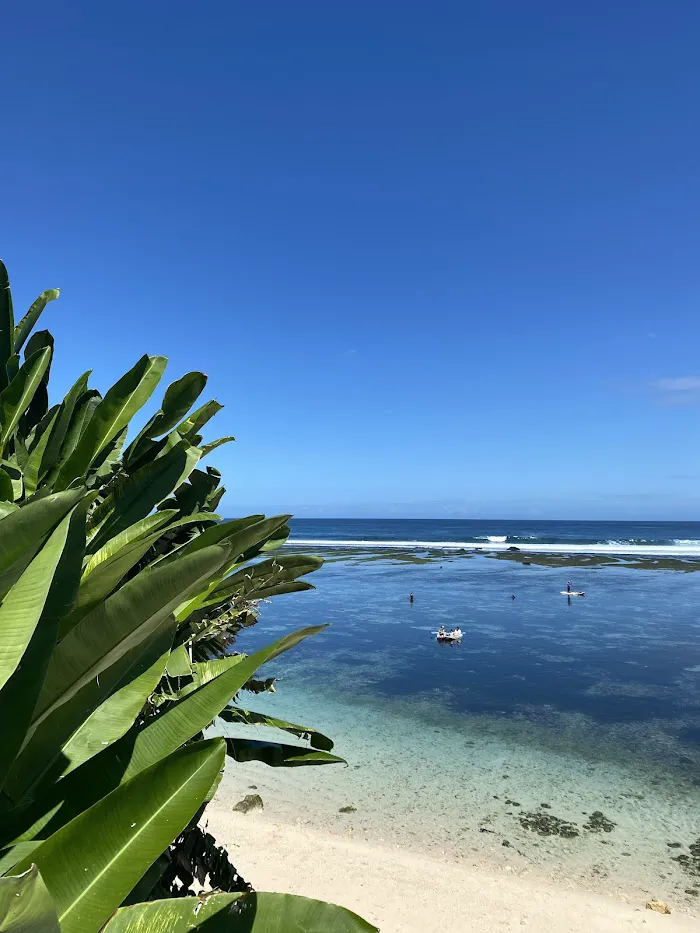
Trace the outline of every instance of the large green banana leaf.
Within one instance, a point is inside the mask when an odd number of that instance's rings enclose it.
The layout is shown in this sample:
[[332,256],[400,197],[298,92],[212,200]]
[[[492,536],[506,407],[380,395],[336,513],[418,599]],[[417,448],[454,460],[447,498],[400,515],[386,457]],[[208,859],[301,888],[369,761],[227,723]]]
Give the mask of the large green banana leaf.
[[[103,755],[106,765],[110,757],[116,762],[129,761],[122,774],[121,781],[127,780],[201,731],[213,721],[262,664],[296,645],[305,638],[322,631],[326,626],[317,626],[303,629],[289,635],[249,656],[180,700],[162,714],[134,733],[126,735]],[[116,770],[113,765],[109,770]]]
[[231,436],[224,436],[201,446],[202,458],[206,457],[210,453],[224,445],[235,441],[235,437]]
[[[237,566],[243,554],[255,549],[272,536],[280,527],[284,526],[289,516],[278,516],[245,525],[251,519],[244,519],[225,522],[208,529],[201,535],[189,542],[182,548],[168,555],[162,562],[167,563],[182,554],[197,550],[201,539],[226,541],[231,549],[231,557],[224,569],[224,573]],[[176,616],[179,622],[183,622],[195,611],[208,605],[212,592],[220,586],[222,581],[218,579],[213,581],[198,594],[188,601],[183,603],[176,611]]]
[[184,676],[190,674],[192,678],[191,682],[178,691],[178,697],[182,697],[217,678],[245,659],[246,654],[236,654],[201,662],[195,662],[190,665],[190,669]]
[[0,877],[0,933],[61,933],[56,909],[37,867],[33,866],[17,877]]
[[[256,671],[267,661],[290,649],[306,638],[318,633],[327,627],[322,625],[303,629],[286,636],[237,663],[231,668],[189,694],[137,732],[134,738],[129,762],[121,780],[127,780],[134,774],[147,767],[157,758],[191,738],[213,721]],[[123,760],[124,752],[115,745],[110,751]],[[119,741],[127,747],[131,739],[129,734]]]
[[101,400],[100,391],[88,389],[77,398],[69,423],[68,423],[58,458],[46,475],[44,483],[48,488],[53,489],[64,488],[57,485],[57,479],[61,469],[77,446],[82,436],[87,429]]
[[101,548],[85,561],[84,576],[88,575],[101,563],[114,557],[122,548],[146,537],[167,523],[178,514],[176,509],[162,511],[139,520],[112,538]]
[[275,519],[265,519],[263,515],[253,515],[243,518],[221,522],[205,531],[178,549],[170,553],[162,562],[167,563],[178,559],[183,554],[191,553],[201,548],[224,540],[231,545],[231,550],[234,555],[241,553],[241,545],[251,539],[259,541],[261,534],[264,539],[272,532],[268,530],[274,527]]
[[152,439],[170,432],[187,413],[205,387],[208,378],[202,373],[194,371],[188,373],[168,386],[164,395],[161,408],[147,423],[139,433],[125,453],[125,461],[129,464],[149,449]]
[[25,739],[42,686],[51,655],[56,643],[59,617],[72,609],[77,589],[85,540],[85,517],[91,496],[86,496],[74,508],[53,533],[55,537],[67,522],[64,546],[56,567],[40,619],[18,667],[0,692],[0,720],[3,724],[3,749],[0,758],[0,787],[4,786],[6,778]]
[[303,746],[226,736],[226,754],[237,762],[259,761],[271,767],[296,767],[301,766],[346,763],[345,759],[325,752]]
[[174,634],[174,623],[166,625],[161,636],[153,639],[143,652],[140,661],[142,667],[155,655],[154,662],[136,677],[130,672],[131,678],[121,686],[87,717],[61,750],[62,758],[66,763],[62,774],[67,774],[123,736],[134,723],[147,699],[157,686],[165,670]]
[[246,594],[250,591],[254,591],[261,581],[266,585],[273,580],[277,582],[287,582],[315,571],[323,565],[323,558],[305,555],[284,555],[266,559],[239,570],[227,577],[214,591],[213,596],[222,590],[225,595],[233,595],[240,592]]
[[183,558],[176,564],[159,568],[149,573],[142,572],[86,615],[64,638],[55,651],[47,672],[44,687],[37,706],[35,724],[46,718],[51,712],[71,698],[83,685],[98,676],[120,657],[151,634],[168,617],[187,594],[198,589],[223,565],[229,554],[228,547],[216,545]]
[[189,933],[194,930],[200,930],[204,933],[378,933],[378,929],[348,909],[328,903],[288,894],[262,893],[238,894],[211,894],[200,898],[187,897],[161,900],[120,909],[105,927],[104,933]]
[[220,411],[222,410],[223,406],[215,400],[210,400],[194,412],[186,419],[176,426],[175,430],[182,436],[189,436],[196,435],[206,423]]
[[192,666],[189,657],[188,646],[184,643],[172,649],[168,660],[166,670],[167,674],[170,678],[190,676],[192,670]]
[[49,302],[56,300],[60,294],[60,289],[50,289],[43,292],[34,302],[14,330],[14,353],[19,353],[26,340],[40,316]]
[[29,405],[49,366],[51,358],[51,349],[47,347],[31,355],[20,368],[16,375],[0,395],[0,453],[4,449],[21,416]]
[[101,756],[106,766],[112,758],[115,763],[109,769],[116,772],[116,762],[129,761],[126,769],[122,769],[121,780],[125,781],[149,766],[160,757],[168,754],[184,742],[188,741],[213,721],[243,686],[265,662],[298,644],[302,640],[323,630],[327,626],[319,625],[299,630],[250,655],[217,677],[190,693],[133,734],[128,734]]
[[[56,906],[62,933],[97,933],[149,867],[188,824],[199,808],[224,763],[224,746],[222,740],[210,740],[186,746],[156,764],[103,798],[50,837],[28,857],[38,866]],[[26,866],[21,862],[17,869],[21,871]]]
[[[278,531],[275,536],[263,544],[259,552],[269,552],[279,550],[287,541],[291,532],[290,525],[286,525]],[[257,555],[245,555],[245,559],[250,559],[251,557]]]
[[56,481],[56,489],[66,488],[73,480],[84,475],[101,450],[127,426],[131,419],[150,397],[164,372],[167,360],[160,356],[144,356],[109,389],[99,404],[73,452],[61,468]]
[[264,587],[258,590],[253,598],[257,600],[268,599],[274,596],[307,591],[315,589],[313,585],[305,581],[292,581],[288,582],[283,582]]
[[61,621],[61,635],[65,636],[92,608],[111,594],[125,576],[142,558],[161,535],[157,532],[152,535],[135,541],[124,546],[110,558],[94,566],[90,573],[87,567],[81,582],[75,611]]
[[48,330],[33,333],[26,346],[25,353],[25,361],[38,351],[48,348],[50,352],[49,363],[30,401],[23,412],[18,424],[19,429],[15,438],[15,452],[23,469],[26,464],[20,461],[20,457],[25,459],[23,447],[29,448],[34,431],[48,411],[49,406],[48,387],[54,348],[54,338]]
[[[86,392],[89,378],[91,371],[87,371],[79,377],[64,398],[59,407],[59,413],[45,450],[41,468],[41,478],[48,473],[56,474],[54,468],[61,453],[67,433],[79,400]],[[64,459],[70,451],[64,451]]]
[[24,469],[24,488],[25,496],[31,496],[36,492],[39,481],[43,473],[43,465],[46,452],[52,433],[60,413],[60,406],[56,406],[55,411],[28,457]]
[[41,842],[41,840],[32,840],[34,841],[21,842],[11,846],[4,848],[0,851],[0,875],[11,874],[13,867],[28,856]]
[[66,516],[5,597],[0,606],[0,689],[5,685],[18,666],[31,640],[42,613],[66,540],[71,516]]
[[[166,531],[196,522],[198,518],[186,517],[170,524],[167,528],[161,527],[151,534],[126,544],[118,551],[110,548],[113,539],[88,561],[81,581],[75,610],[69,615],[63,617],[60,627],[60,636],[64,637],[95,605],[109,596],[123,578],[141,559]],[[165,514],[167,519],[174,513],[169,509]],[[104,556],[109,550],[113,550],[110,557]],[[101,555],[104,559],[99,561]]]
[[[250,656],[244,658],[211,681],[191,692],[144,726],[130,730],[123,737],[61,780],[22,816],[20,823],[5,842],[27,837],[28,828],[33,825],[42,826],[43,814],[60,803],[60,807],[48,824],[47,831],[54,831],[102,796],[136,775],[195,736],[215,719],[232,698],[264,662],[295,646],[303,639],[324,630],[325,626],[307,628],[291,634]],[[45,748],[51,737],[47,736],[41,748]]]
[[[25,447],[28,454],[33,451],[39,441],[45,433],[48,425],[60,412],[61,404],[55,404],[49,409],[47,400],[46,409],[37,422],[30,427],[27,421],[23,426],[27,428],[26,433],[22,431],[21,442]],[[44,382],[45,388],[47,383]],[[24,468],[26,469],[26,463]]]
[[14,319],[12,298],[7,271],[5,264],[0,259],[0,391],[6,387],[8,381],[6,369],[8,362],[14,353]]
[[142,466],[111,494],[99,508],[97,518],[101,523],[91,541],[88,549],[91,554],[96,552],[110,539],[146,516],[190,475],[200,457],[200,451],[182,440],[166,454]]
[[0,468],[0,500],[4,503],[12,503],[15,495],[14,485],[10,476],[6,469]]
[[261,726],[278,729],[308,740],[313,748],[331,752],[335,744],[330,738],[310,727],[292,723],[270,716],[236,707],[227,707],[219,714],[221,719],[228,723],[255,726]]
[[[70,699],[23,736],[24,743],[4,782],[4,791],[12,800],[22,802],[34,796],[34,803],[21,804],[0,839],[4,843],[19,838],[34,838],[34,833],[26,834],[31,826],[44,826],[44,815],[58,806],[61,813],[59,824],[63,824],[95,800],[97,796],[87,801],[86,795],[100,790],[96,785],[90,791],[78,790],[78,807],[68,815],[63,806],[64,783],[57,779],[74,768],[67,746],[73,736],[82,730],[82,742],[73,749],[76,758],[88,759],[92,753],[103,751],[112,741],[125,733],[133,725],[134,718],[112,719],[107,725],[112,739],[105,738],[102,748],[96,747],[100,739],[99,733],[92,728],[94,713],[96,726],[101,716],[99,709],[112,695],[142,676],[156,661],[172,641],[174,625],[171,617],[165,619],[150,637],[124,654],[98,677],[91,679]],[[39,792],[33,790],[41,781]]]
[[196,609],[206,609],[223,604],[236,596],[242,596],[248,599],[261,599],[280,593],[296,592],[313,589],[312,585],[302,581],[297,581],[297,577],[313,572],[321,567],[324,561],[320,558],[301,556],[286,556],[282,558],[273,558],[244,567],[228,576],[213,588],[209,588],[207,595],[199,598]]
[[0,599],[3,598],[31,561],[49,532],[57,525],[85,494],[85,490],[77,489],[54,495],[50,495],[30,503],[0,519]]
[[[178,513],[174,510],[164,510],[142,520],[111,539],[91,557],[87,560],[83,574],[83,584],[87,583],[91,575],[96,572],[106,572],[106,564],[119,563],[132,547],[146,541],[149,547],[164,534],[191,524],[214,524],[219,517],[209,512],[196,513],[172,521],[173,516]],[[155,530],[143,533],[149,527]]]

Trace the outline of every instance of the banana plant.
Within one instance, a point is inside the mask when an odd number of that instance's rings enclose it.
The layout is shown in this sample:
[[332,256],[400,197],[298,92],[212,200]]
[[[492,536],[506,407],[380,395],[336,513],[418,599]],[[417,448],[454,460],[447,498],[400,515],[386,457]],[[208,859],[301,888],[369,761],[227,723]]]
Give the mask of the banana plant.
[[[287,767],[339,763],[332,741],[314,729],[251,713],[236,704],[239,692],[254,688],[260,666],[323,629],[315,626],[289,635],[248,657],[231,651],[238,631],[256,621],[259,600],[311,587],[300,578],[317,569],[321,561],[279,551],[289,534],[288,515],[224,520],[215,512],[224,492],[218,470],[200,467],[201,459],[230,437],[204,444],[200,431],[222,407],[213,400],[191,411],[207,383],[204,374],[192,372],[168,386],[157,412],[129,442],[132,420],[155,391],[166,364],[163,357],[143,356],[104,396],[88,386],[89,371],[80,376],[63,400],[49,407],[49,373],[54,350],[50,334],[31,330],[58,290],[44,292],[16,327],[5,267],[0,264],[0,710],[5,732],[0,770],[0,932],[129,930],[192,929],[202,902],[182,897],[181,915],[173,914],[167,899],[153,912],[139,913],[143,901],[168,894],[169,865],[183,864],[196,846],[217,861],[211,875],[226,885],[217,919],[221,929],[368,931],[373,928],[342,908],[272,895],[253,895],[220,850],[206,842],[196,823],[219,782],[225,758]],[[218,719],[241,726],[266,725],[297,740],[262,743],[241,737],[206,739],[203,732]]]

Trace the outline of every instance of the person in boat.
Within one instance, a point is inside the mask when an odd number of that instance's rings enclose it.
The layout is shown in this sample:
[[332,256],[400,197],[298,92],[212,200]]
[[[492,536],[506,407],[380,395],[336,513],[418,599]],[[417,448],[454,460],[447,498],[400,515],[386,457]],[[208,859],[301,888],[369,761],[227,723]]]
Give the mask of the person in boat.
[[441,625],[441,626],[438,632],[438,637],[445,637],[447,633],[446,632],[444,625]]
[[462,636],[462,632],[460,628],[456,628],[450,632],[450,635],[454,638],[458,638]]

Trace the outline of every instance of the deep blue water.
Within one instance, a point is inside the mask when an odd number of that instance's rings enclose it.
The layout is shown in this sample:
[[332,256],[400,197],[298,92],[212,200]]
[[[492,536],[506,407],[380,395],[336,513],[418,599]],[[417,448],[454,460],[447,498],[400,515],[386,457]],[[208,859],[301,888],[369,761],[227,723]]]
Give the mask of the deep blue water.
[[293,519],[291,539],[355,540],[376,541],[427,541],[436,542],[487,541],[489,537],[506,537],[509,543],[592,544],[620,543],[669,545],[694,543],[700,545],[700,522],[608,522],[513,520],[456,520],[332,519]]

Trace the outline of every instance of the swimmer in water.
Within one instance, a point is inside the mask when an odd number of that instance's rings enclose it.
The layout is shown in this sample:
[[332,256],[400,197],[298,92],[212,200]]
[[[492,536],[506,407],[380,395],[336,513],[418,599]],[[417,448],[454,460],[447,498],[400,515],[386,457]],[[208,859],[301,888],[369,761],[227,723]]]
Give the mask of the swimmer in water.
[[410,604],[413,604],[414,602],[414,595],[415,594],[411,593],[409,595],[409,600]]

